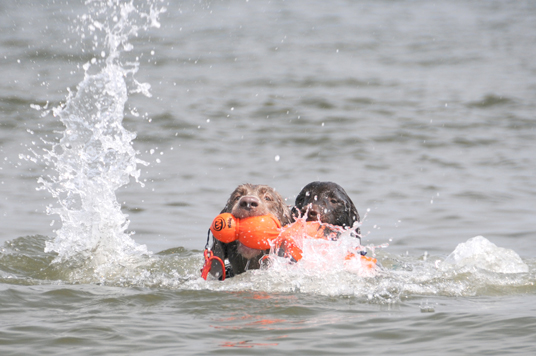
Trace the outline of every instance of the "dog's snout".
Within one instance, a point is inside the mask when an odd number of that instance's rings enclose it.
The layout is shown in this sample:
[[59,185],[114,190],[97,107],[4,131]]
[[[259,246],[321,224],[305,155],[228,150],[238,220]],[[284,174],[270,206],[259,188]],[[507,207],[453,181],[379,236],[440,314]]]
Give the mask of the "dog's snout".
[[260,204],[260,202],[259,198],[252,196],[244,196],[246,197],[242,197],[240,201],[240,207],[244,209],[248,209],[248,210],[257,208]]
[[321,220],[322,213],[322,208],[314,204],[310,204],[304,209],[302,209],[302,213],[307,215],[307,221],[316,221]]

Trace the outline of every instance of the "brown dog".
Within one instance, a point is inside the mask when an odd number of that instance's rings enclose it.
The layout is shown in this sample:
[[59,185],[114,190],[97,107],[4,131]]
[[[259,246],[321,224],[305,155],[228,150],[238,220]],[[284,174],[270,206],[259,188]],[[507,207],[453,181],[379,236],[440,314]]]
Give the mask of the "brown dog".
[[[279,219],[282,226],[291,222],[291,217],[289,207],[285,205],[283,198],[272,188],[266,185],[262,185],[242,184],[235,189],[231,195],[221,213],[230,213],[237,218],[242,218],[265,215],[270,213]],[[226,270],[226,277],[230,277],[244,272],[248,269],[258,269],[260,266],[259,260],[266,251],[258,250],[249,248],[236,241],[229,243],[224,243],[215,239],[211,249],[214,255],[225,261],[226,258],[229,261],[231,268]],[[211,268],[210,273],[219,279],[223,273],[221,265],[217,262],[213,262]]]
[[[322,182],[316,181],[306,185],[296,197],[295,206],[292,210],[293,215],[302,215],[307,214],[307,221],[319,221],[329,224],[349,228],[353,226],[355,222],[359,222],[360,218],[357,210],[354,204],[343,188],[338,184],[331,182]],[[360,234],[360,229],[357,229],[355,233]]]

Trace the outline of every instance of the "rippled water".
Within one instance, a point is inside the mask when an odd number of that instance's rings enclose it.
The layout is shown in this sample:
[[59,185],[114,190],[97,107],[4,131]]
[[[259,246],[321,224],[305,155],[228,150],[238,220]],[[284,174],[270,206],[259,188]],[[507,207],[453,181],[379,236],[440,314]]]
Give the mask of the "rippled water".
[[[536,6],[531,2],[476,1],[437,3],[422,1],[204,1],[137,2],[132,14],[153,14],[126,23],[139,26],[118,48],[118,67],[107,67],[110,51],[101,24],[117,24],[106,8],[92,19],[82,16],[105,3],[73,1],[27,2],[0,4],[0,259],[0,348],[2,355],[47,354],[297,354],[529,354],[534,353],[535,316],[536,190],[536,104]],[[383,266],[371,277],[330,260],[289,266],[282,262],[267,270],[252,271],[221,283],[199,279],[207,228],[237,184],[245,182],[271,184],[292,204],[301,187],[315,179],[339,182],[352,197],[363,219],[364,243]],[[126,96],[86,96],[119,109],[111,129],[101,129],[102,109],[91,132],[94,151],[81,150],[71,157],[89,156],[88,166],[72,166],[62,173],[54,161],[68,162],[62,152],[74,136],[89,133],[68,124],[70,108],[60,111],[61,103],[72,102],[90,78],[101,79],[109,68],[111,83],[125,83]],[[89,183],[97,172],[126,172],[117,182],[140,175],[123,186],[104,174],[99,187],[113,187],[111,192],[84,190],[67,178],[59,191],[42,185],[64,175],[81,177],[89,166]],[[125,153],[124,161],[108,161],[112,148]],[[82,211],[69,219],[66,204]],[[105,139],[105,130],[126,140]],[[81,192],[92,199],[72,198]],[[168,10],[158,15],[154,10],[163,6]],[[127,132],[137,133],[131,144]]]

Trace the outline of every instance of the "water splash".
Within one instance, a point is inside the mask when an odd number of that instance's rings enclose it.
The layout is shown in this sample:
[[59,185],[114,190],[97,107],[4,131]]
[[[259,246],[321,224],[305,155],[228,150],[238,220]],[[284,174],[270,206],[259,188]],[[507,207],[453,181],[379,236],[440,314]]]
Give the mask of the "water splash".
[[88,263],[96,270],[105,265],[116,266],[130,258],[148,253],[146,246],[136,244],[126,231],[129,222],[116,198],[115,191],[133,178],[138,181],[140,173],[137,164],[148,164],[137,158],[132,142],[136,135],[122,127],[125,105],[129,93],[140,93],[150,96],[148,84],[138,82],[133,78],[139,67],[138,61],[124,61],[121,55],[134,49],[129,39],[141,30],[146,30],[150,27],[159,27],[158,17],[165,9],[156,7],[154,0],[136,4],[132,1],[126,3],[117,0],[113,1],[87,1],[88,13],[79,17],[81,25],[76,28],[82,40],[91,37],[91,50],[97,53],[96,57],[84,65],[85,75],[83,81],[78,84],[76,94],[70,93],[64,104],[51,110],[65,126],[60,139],[40,157],[54,172],[50,175],[41,177],[39,181],[41,188],[47,190],[57,201],[57,205],[47,207],[47,214],[58,214],[63,225],[57,230],[55,239],[46,243],[45,252],[57,252],[54,262]]
[[515,251],[497,246],[482,236],[476,236],[464,243],[460,243],[452,253],[445,259],[443,268],[455,268],[459,270],[474,270],[478,269],[496,273],[502,273],[506,274],[517,273],[525,273],[529,272],[529,268]]
[[[0,249],[0,281],[4,283],[29,285],[48,283],[93,283],[97,281],[103,284],[122,287],[160,288],[186,290],[205,290],[229,292],[253,291],[272,294],[285,293],[354,298],[372,304],[389,304],[402,302],[407,299],[432,296],[457,297],[504,295],[536,292],[536,260],[523,260],[520,265],[529,272],[508,273],[508,264],[502,258],[506,249],[498,247],[486,252],[488,260],[494,260],[495,272],[475,266],[469,267],[462,261],[449,263],[450,257],[436,256],[392,255],[381,249],[376,256],[383,266],[373,274],[367,276],[345,267],[343,260],[328,268],[311,268],[305,264],[289,264],[288,259],[271,268],[250,271],[223,281],[205,281],[199,276],[203,258],[199,251],[189,251],[183,248],[176,248],[152,255],[146,255],[108,269],[99,275],[90,274],[83,268],[73,269],[69,263],[51,263],[56,253],[44,253],[43,248],[47,240],[44,236],[28,236],[6,242]],[[483,247],[490,244],[489,240],[478,238],[459,244],[470,248],[469,253],[477,259]],[[421,312],[434,312],[434,306],[422,305]]]
[[[247,272],[224,282],[214,281],[207,282],[199,279],[191,279],[183,284],[181,288],[205,288],[213,290],[238,291],[248,290],[272,293],[302,293],[316,295],[341,297],[354,297],[372,303],[387,304],[398,303],[409,298],[428,296],[464,297],[476,295],[509,294],[535,290],[534,262],[527,264],[512,250],[497,247],[483,237],[477,237],[460,244],[448,257],[434,256],[389,255],[385,250],[378,250],[376,256],[383,266],[369,274],[362,270],[349,268],[344,259],[345,243],[331,246],[334,250],[324,255],[312,254],[308,262],[305,257],[296,264],[289,264],[288,260],[281,258],[269,268]],[[465,260],[452,261],[453,256],[458,256],[461,249],[465,250],[465,256],[471,256],[477,262],[469,268]],[[433,307],[423,306],[422,312],[433,312]],[[338,260],[329,258],[330,253],[339,254]],[[479,264],[484,257],[490,264]],[[324,258],[328,263],[318,264]],[[512,270],[512,262],[516,266]]]
[[[345,229],[341,227],[318,222],[311,231],[307,226],[307,211],[303,217],[297,217],[294,223],[282,228],[281,236],[288,236],[293,243],[283,248],[293,249],[292,245],[297,247],[301,255],[301,259],[289,252],[300,263],[289,263],[289,259],[277,257],[281,254],[277,246],[272,246],[268,256],[269,268],[282,271],[293,270],[305,275],[329,270],[334,271],[348,271],[360,276],[374,276],[377,270],[375,266],[369,268],[370,262],[364,262],[360,256],[367,251],[374,253],[375,248],[381,246],[362,246],[360,235],[356,232],[362,223],[356,222],[351,228]],[[325,239],[325,234],[329,234],[332,238]]]

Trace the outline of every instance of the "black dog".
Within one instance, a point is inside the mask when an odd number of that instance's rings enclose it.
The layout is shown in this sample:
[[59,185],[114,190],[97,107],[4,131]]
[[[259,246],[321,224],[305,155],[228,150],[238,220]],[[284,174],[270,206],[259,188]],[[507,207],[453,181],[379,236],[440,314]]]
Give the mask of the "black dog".
[[[322,182],[316,181],[306,185],[296,197],[295,206],[292,210],[293,215],[298,215],[302,216],[307,213],[307,221],[320,221],[324,223],[340,226],[345,228],[349,228],[353,226],[355,222],[360,222],[360,218],[357,210],[354,204],[343,188],[338,184],[331,182]],[[360,229],[358,228],[355,233],[360,234]]]
[[[272,188],[266,185],[260,185],[244,184],[237,187],[231,195],[221,213],[231,213],[234,217],[239,219],[248,217],[261,216],[270,213],[277,217],[283,226],[291,222],[290,208],[284,203],[283,198]],[[215,256],[219,257],[223,261],[228,260],[231,268],[226,269],[226,277],[231,277],[237,274],[243,273],[248,269],[257,269],[261,266],[259,260],[266,251],[249,248],[236,241],[228,243],[223,243],[215,238],[211,249]],[[223,274],[221,263],[213,261],[210,272],[215,277],[221,278]]]

